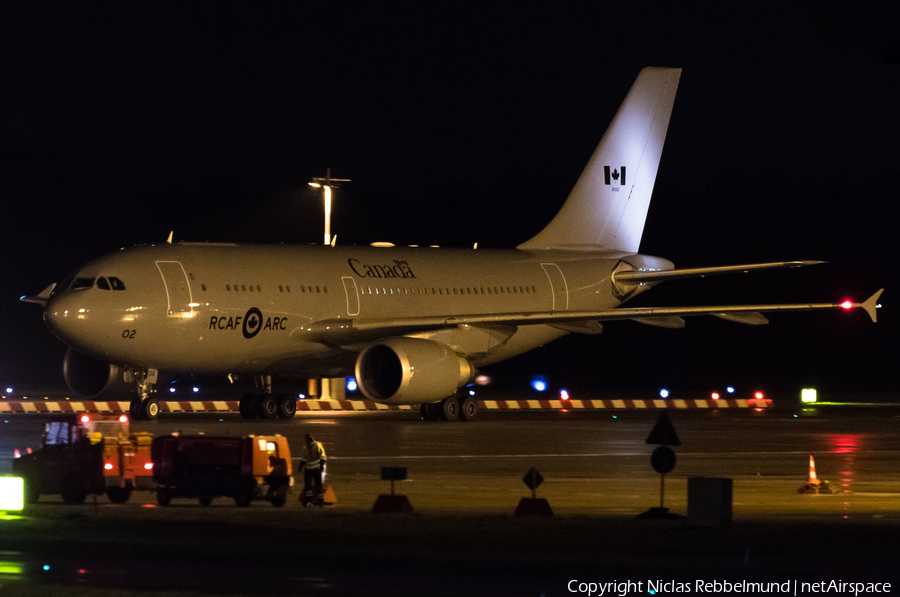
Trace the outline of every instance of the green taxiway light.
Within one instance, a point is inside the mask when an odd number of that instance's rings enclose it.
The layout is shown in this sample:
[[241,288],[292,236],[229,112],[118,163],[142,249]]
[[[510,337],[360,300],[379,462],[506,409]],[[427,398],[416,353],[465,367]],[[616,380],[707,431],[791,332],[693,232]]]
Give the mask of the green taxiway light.
[[24,483],[22,478],[18,477],[0,477],[0,511],[8,511],[12,510],[21,511],[24,507]]
[[801,403],[815,403],[817,400],[817,393],[815,389],[801,389]]

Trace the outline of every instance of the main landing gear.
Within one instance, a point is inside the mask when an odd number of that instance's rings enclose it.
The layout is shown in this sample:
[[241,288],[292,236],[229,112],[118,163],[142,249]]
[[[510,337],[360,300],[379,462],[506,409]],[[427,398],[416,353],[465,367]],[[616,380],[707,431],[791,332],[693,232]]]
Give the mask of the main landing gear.
[[478,411],[478,407],[477,402],[473,396],[467,394],[461,395],[457,393],[438,402],[420,405],[420,412],[423,420],[433,421],[435,420],[454,421],[458,420],[469,421],[473,420],[477,417]]
[[277,417],[288,419],[293,418],[296,412],[296,398],[289,394],[273,394],[271,376],[254,376],[255,383],[259,394],[247,393],[239,401],[239,412],[244,419],[251,419],[258,416],[264,419],[273,419]]

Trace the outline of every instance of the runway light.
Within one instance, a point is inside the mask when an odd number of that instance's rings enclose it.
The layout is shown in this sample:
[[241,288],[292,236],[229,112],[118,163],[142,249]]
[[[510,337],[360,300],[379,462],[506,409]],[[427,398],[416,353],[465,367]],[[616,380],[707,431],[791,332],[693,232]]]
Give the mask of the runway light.
[[735,391],[734,387],[730,386],[729,385],[726,389],[726,392],[730,394],[733,394]]
[[346,390],[352,392],[357,390],[358,388],[358,384],[355,378],[349,377],[347,379],[346,386]]
[[848,310],[853,308],[853,303],[850,299],[843,301],[840,305],[843,309]]
[[469,390],[469,394],[470,396],[474,396],[475,395],[475,391],[473,390]]
[[566,389],[562,389],[561,391],[560,389],[560,399],[563,400],[569,400],[569,394]]
[[664,389],[660,389],[659,394],[662,398],[666,398],[669,396],[669,392],[667,389],[663,388]]
[[536,377],[532,378],[531,385],[534,390],[538,392],[543,392],[547,390],[548,386],[547,382],[545,377],[541,376]]
[[801,389],[801,402],[806,403],[815,403],[817,400],[817,391],[813,388]]
[[192,389],[194,393],[199,393],[199,387],[195,386]]
[[764,398],[764,393],[759,391],[757,391],[754,395],[755,399],[760,400]]
[[710,395],[713,400],[717,400],[720,399],[720,395],[718,392],[714,392]]
[[176,388],[172,387],[170,387],[169,391],[171,392],[169,393],[174,393],[176,392]]
[[12,394],[14,390],[12,387],[7,387],[6,389],[6,393],[8,394]]

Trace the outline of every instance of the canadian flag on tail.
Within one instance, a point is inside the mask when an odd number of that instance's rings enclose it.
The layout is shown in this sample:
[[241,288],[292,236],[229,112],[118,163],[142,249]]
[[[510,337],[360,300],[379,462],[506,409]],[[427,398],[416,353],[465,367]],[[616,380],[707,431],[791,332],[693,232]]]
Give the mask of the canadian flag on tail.
[[618,168],[608,166],[604,166],[604,173],[605,185],[615,185],[624,186],[626,183],[626,167],[622,166]]

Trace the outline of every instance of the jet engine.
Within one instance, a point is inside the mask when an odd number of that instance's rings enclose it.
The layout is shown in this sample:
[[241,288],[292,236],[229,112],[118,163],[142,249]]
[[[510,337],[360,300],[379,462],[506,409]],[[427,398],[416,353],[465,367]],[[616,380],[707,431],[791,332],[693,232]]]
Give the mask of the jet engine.
[[419,404],[436,402],[454,394],[458,388],[464,386],[474,378],[475,369],[468,360],[458,355],[448,346],[429,340],[413,338],[397,337],[380,340],[368,346],[358,356],[355,369],[357,381],[364,395],[374,401],[390,404]]
[[123,371],[119,366],[100,361],[69,348],[66,353],[63,362],[63,375],[69,389],[83,397],[115,400],[127,399],[127,393],[134,388],[133,384],[126,384],[124,380]]

